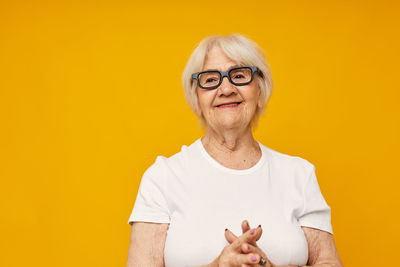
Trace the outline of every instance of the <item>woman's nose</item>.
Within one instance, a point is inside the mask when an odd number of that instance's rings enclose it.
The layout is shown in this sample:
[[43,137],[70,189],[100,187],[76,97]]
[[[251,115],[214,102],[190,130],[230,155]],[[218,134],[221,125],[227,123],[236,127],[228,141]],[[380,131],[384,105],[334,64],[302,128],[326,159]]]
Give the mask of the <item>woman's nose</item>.
[[218,88],[219,92],[224,94],[229,95],[234,91],[236,90],[236,87],[229,81],[228,77],[223,77],[221,85]]

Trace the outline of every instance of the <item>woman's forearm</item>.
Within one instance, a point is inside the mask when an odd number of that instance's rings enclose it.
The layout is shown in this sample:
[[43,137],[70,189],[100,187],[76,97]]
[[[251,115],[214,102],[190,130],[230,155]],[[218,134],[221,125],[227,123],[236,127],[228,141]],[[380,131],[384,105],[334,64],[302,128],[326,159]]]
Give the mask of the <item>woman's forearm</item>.
[[218,267],[218,264],[215,264],[214,262],[206,265],[198,266],[201,267]]
[[219,263],[218,265],[218,258],[217,258],[211,263],[206,265],[198,266],[201,267],[218,267]]
[[[342,265],[330,264],[328,264],[324,263],[325,264],[306,265],[278,265],[280,266],[275,265],[272,267],[343,267]],[[206,265],[198,266],[201,267],[218,267],[218,258],[217,258],[211,263]]]
[[331,264],[317,264],[315,265],[286,265],[274,266],[277,267],[342,267],[337,265]]
[[[273,266],[276,267],[341,267],[336,265],[330,264],[317,264],[315,265],[287,265]],[[218,267],[218,263],[215,261],[211,263],[206,265],[198,266],[201,267]]]
[[[276,267],[341,267],[336,265],[330,264],[317,264],[315,265],[287,265],[273,266]],[[218,267],[218,265],[215,261],[211,263],[206,265],[198,266],[201,267]]]

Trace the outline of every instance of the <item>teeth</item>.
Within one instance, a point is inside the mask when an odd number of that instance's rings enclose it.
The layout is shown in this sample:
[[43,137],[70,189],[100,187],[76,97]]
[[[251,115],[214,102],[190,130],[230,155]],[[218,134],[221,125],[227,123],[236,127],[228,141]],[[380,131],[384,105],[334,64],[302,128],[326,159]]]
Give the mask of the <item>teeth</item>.
[[219,105],[222,106],[235,106],[241,104],[239,103],[232,103],[234,104],[229,104]]

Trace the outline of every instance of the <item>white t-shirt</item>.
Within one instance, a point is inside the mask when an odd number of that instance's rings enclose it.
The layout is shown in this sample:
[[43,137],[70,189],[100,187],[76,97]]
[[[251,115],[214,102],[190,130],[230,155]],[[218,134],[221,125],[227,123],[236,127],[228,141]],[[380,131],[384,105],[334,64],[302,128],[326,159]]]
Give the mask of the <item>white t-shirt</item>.
[[323,230],[333,234],[331,223],[331,210],[320,191],[313,164],[299,157],[287,155],[268,148],[257,141],[263,153],[259,161],[249,169],[237,170],[225,167],[209,155],[199,138],[189,146],[183,145],[181,151],[170,157],[158,156],[155,161],[145,172],[142,178],[134,207],[128,222],[136,221],[143,222],[169,223],[164,252],[165,267],[198,266],[211,263],[228,243],[224,234],[226,227],[237,236],[242,235],[241,222],[247,218],[251,228],[257,227],[261,223],[263,233],[257,244],[275,265],[306,265],[308,258],[308,244],[301,226],[307,226]]

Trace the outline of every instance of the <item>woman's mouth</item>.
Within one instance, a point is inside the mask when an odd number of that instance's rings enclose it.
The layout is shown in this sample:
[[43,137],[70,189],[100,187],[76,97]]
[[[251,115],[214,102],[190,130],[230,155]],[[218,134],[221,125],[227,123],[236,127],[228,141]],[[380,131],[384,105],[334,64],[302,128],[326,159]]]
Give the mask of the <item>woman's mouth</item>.
[[235,102],[237,103],[225,104],[224,104],[216,106],[218,108],[234,108],[239,106],[242,102]]

